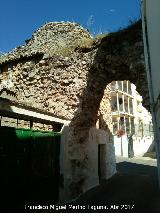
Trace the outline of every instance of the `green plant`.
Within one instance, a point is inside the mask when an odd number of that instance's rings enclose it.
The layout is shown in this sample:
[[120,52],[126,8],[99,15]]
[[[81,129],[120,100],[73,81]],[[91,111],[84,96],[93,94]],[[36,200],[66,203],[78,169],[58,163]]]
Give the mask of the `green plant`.
[[82,37],[81,39],[75,40],[69,44],[67,46],[67,44],[59,46],[57,46],[57,47],[50,50],[50,55],[57,54],[57,55],[61,55],[65,57],[69,57],[72,53],[73,54],[76,48],[89,48],[91,47],[93,43],[93,39],[91,38],[84,38]]
[[98,34],[93,38],[98,39],[102,39],[110,34],[108,33],[101,33],[103,34]]

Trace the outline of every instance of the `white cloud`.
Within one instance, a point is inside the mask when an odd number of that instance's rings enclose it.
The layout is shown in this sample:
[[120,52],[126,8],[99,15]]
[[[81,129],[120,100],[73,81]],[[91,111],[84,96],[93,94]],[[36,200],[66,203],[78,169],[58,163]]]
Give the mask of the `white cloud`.
[[94,21],[94,15],[90,15],[87,21],[87,26],[89,26],[93,25]]
[[109,12],[115,12],[117,10],[113,9],[110,9]]

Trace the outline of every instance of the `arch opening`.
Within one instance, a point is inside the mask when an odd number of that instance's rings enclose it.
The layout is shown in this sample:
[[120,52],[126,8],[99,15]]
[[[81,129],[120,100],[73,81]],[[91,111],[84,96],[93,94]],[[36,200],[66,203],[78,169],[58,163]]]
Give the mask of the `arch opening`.
[[[72,129],[72,137],[70,137],[69,146],[71,161],[72,181],[72,195],[80,194],[84,192],[84,188],[90,188],[86,180],[89,180],[89,172],[91,172],[90,168],[91,164],[89,154],[91,147],[91,138],[96,133],[96,143],[99,144],[107,144],[107,148],[104,152],[114,152],[113,143],[113,133],[112,124],[111,107],[103,107],[109,105],[111,100],[110,94],[111,90],[111,85],[113,81],[121,81],[130,82],[136,85],[137,90],[143,98],[142,104],[150,111],[149,102],[149,96],[147,78],[145,71],[141,24],[141,20],[126,29],[111,35],[102,39],[93,50],[94,54],[94,59],[87,74],[87,83],[81,96],[81,103],[79,108],[75,113],[70,125]],[[133,128],[133,119],[126,118],[124,122],[124,116],[122,122],[128,123],[130,132]],[[91,150],[96,157],[98,163],[98,151],[98,145],[96,145],[97,148]],[[120,105],[127,101],[120,96],[119,101]],[[109,171],[106,170],[106,175],[102,174],[107,178],[110,176]],[[112,162],[116,161],[113,155],[109,158],[112,158]],[[100,170],[96,162],[97,174]],[[95,127],[97,126],[100,132],[96,132]],[[127,89],[127,85],[123,85],[125,90]],[[128,92],[130,93],[132,88],[128,88]],[[108,162],[108,157],[106,157],[105,162]],[[112,171],[113,174],[116,171]],[[94,158],[93,162],[95,162]]]

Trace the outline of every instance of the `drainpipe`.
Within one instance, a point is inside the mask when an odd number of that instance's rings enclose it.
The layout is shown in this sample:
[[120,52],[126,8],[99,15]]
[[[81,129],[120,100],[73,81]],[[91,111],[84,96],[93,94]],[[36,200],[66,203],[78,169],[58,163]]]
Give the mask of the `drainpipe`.
[[141,5],[142,23],[143,34],[144,48],[145,62],[147,75],[149,92],[150,102],[150,106],[152,115],[152,119],[154,128],[154,137],[156,149],[157,159],[158,177],[158,181],[159,187],[160,189],[160,131],[158,125],[156,114],[156,105],[154,101],[154,93],[153,88],[152,71],[151,64],[150,51],[148,35],[147,23],[146,10],[146,0],[141,0]]

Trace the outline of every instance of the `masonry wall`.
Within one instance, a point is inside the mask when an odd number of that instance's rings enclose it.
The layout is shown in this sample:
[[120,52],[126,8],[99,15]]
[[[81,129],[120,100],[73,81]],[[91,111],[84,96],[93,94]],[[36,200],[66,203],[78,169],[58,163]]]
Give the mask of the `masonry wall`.
[[[56,56],[49,57],[43,56],[43,58],[36,57],[32,59],[27,59],[6,65],[3,67],[9,67],[8,70],[1,73],[0,76],[1,97],[8,97],[7,93],[8,94],[12,93],[13,98],[19,103],[29,106],[47,111],[52,113],[55,117],[64,118],[70,120],[74,117],[76,112],[82,110],[82,96],[84,91],[87,84],[87,75],[90,68],[90,54],[84,54],[79,56],[77,60],[76,55],[72,58]],[[100,110],[101,114],[103,114],[105,121],[107,121],[109,125],[111,125],[109,101],[110,99],[109,90],[105,89],[104,98],[101,105]]]
[[[39,33],[24,46],[3,57],[0,61],[1,72],[0,77],[0,85],[1,97],[8,97],[9,95],[19,103],[45,110],[47,112],[52,112],[53,116],[70,120],[69,128],[67,134],[67,146],[65,155],[67,164],[64,164],[64,183],[68,200],[74,198],[88,189],[91,175],[88,171],[95,170],[88,164],[95,161],[96,154],[92,156],[90,150],[95,150],[92,152],[97,153],[97,142],[105,145],[102,149],[103,163],[103,168],[108,169],[108,172],[101,175],[107,178],[114,174],[115,168],[113,141],[109,139],[112,135],[111,118],[110,97],[108,84],[114,80],[129,80],[136,85],[138,90],[144,98],[144,104],[149,107],[148,98],[148,93],[146,77],[144,70],[143,44],[141,34],[141,23],[139,22],[128,28],[100,39],[90,42],[93,44],[87,44],[71,48],[70,54],[66,53],[66,44],[59,53],[52,51],[57,44],[61,44],[70,38],[71,33],[75,28],[67,30],[63,36],[60,36],[65,27],[58,28],[59,36],[54,38],[59,42],[49,48],[52,42],[47,43],[47,39],[44,35],[50,35],[50,33],[44,33],[47,28],[43,31],[43,40],[46,39],[44,43],[36,43],[40,38]],[[99,140],[97,135],[91,134],[96,125],[99,129],[100,135]],[[84,33],[83,38],[91,38]],[[96,177],[94,183],[98,182]],[[72,39],[68,46],[72,44]],[[45,45],[46,49],[42,49]],[[101,131],[105,131],[103,135]],[[106,140],[106,133],[108,139]]]
[[[108,140],[104,137],[97,136],[97,130],[92,129],[96,124],[98,122],[97,128],[107,132],[107,134],[111,135],[112,127],[112,121],[110,103],[110,87],[104,88],[104,92],[101,88],[101,77],[98,82],[96,76],[92,75],[92,63],[93,53],[76,53],[70,57],[43,55],[45,56],[36,56],[33,58],[27,58],[5,65],[8,71],[4,71],[0,74],[1,84],[1,97],[13,99],[17,103],[30,107],[30,106],[50,113],[54,116],[60,118],[70,121],[67,132],[63,134],[61,149],[61,178],[62,183],[60,197],[62,201],[71,199],[91,188],[99,183],[98,168],[98,143],[110,143],[111,149],[106,146],[103,157],[103,167],[106,171],[103,178],[109,178],[116,172],[115,163],[109,156],[114,155],[113,140]],[[97,106],[97,98],[99,103],[100,99],[102,99],[101,104]]]

